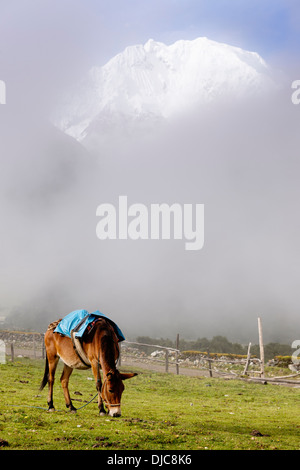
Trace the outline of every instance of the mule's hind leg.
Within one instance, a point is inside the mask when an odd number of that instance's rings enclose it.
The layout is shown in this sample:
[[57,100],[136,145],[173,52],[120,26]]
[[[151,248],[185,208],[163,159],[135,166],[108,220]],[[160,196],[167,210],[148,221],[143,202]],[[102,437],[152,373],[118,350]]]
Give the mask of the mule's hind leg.
[[65,364],[64,367],[62,374],[60,379],[63,390],[66,403],[66,407],[72,412],[76,412],[76,408],[73,405],[70,396],[68,387],[69,379],[69,378],[73,371],[73,369]]
[[59,358],[58,356],[53,356],[49,361],[49,371],[48,380],[49,388],[48,395],[48,399],[47,401],[49,406],[48,411],[55,411],[55,409],[53,403],[53,389],[55,374],[56,369]]

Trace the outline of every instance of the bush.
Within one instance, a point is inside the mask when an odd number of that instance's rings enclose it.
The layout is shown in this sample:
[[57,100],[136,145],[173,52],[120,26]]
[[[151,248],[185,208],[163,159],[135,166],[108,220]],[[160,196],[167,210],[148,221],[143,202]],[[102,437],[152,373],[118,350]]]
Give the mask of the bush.
[[280,367],[288,367],[291,363],[292,365],[292,357],[290,356],[275,356],[275,361],[276,361],[274,365]]

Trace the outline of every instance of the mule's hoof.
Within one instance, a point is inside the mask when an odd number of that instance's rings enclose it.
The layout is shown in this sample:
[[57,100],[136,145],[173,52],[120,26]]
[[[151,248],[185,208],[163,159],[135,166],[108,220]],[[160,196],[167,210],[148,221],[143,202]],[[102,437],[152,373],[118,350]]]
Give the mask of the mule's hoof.
[[65,406],[69,409],[69,412],[74,413],[76,413],[77,409],[71,404]]
[[53,406],[52,408],[48,408],[47,412],[55,412],[55,408]]
[[106,416],[106,412],[100,411],[99,414],[99,416]]

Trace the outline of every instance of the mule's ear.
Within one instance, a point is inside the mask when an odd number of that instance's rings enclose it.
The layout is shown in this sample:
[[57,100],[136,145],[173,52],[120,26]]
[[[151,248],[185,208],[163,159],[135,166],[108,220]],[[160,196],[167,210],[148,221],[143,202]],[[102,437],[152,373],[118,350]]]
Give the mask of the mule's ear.
[[136,373],[120,373],[120,376],[121,380],[125,380],[133,377],[139,375]]

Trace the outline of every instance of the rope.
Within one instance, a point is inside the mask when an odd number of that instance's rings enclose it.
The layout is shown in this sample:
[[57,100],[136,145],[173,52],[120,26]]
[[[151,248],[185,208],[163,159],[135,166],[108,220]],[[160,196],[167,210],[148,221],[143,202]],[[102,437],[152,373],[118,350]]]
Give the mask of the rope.
[[[48,411],[48,408],[31,405],[6,404],[6,406],[13,407],[23,407],[39,409]],[[80,410],[91,403],[98,395],[98,391],[94,397],[88,402],[80,407],[76,409],[76,411]],[[61,412],[68,413],[68,411],[64,410],[55,410],[55,412]]]
[[90,401],[78,408],[76,409],[79,410],[83,408],[89,404],[98,396],[98,391],[96,394]]
[[[36,406],[30,405],[25,405],[11,404],[7,404],[4,406],[13,407],[22,407],[33,408],[45,410],[48,410],[48,408]],[[63,411],[61,410],[55,410],[58,411]]]

